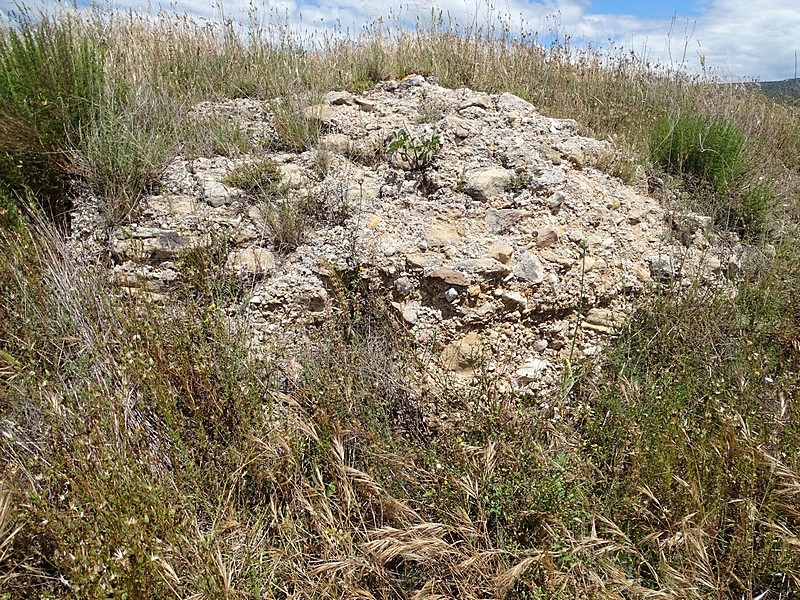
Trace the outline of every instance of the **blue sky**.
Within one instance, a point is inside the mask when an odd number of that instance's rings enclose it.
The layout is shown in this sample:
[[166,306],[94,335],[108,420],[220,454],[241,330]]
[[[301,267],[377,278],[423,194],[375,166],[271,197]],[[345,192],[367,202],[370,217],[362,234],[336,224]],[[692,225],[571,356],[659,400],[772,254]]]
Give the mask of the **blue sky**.
[[703,2],[692,0],[684,0],[668,2],[651,0],[645,0],[637,2],[632,0],[595,0],[590,4],[589,12],[603,14],[630,15],[642,18],[655,19],[669,18],[676,14],[684,17],[695,17],[700,15]]
[[[800,0],[434,0],[408,0],[401,5],[395,0],[175,0],[178,9],[200,18],[214,18],[220,14],[220,5],[227,16],[242,18],[253,4],[265,18],[288,18],[294,27],[321,33],[338,25],[355,32],[380,17],[413,23],[418,16],[423,21],[435,10],[442,10],[462,25],[485,24],[502,19],[514,28],[538,32],[541,40],[554,33],[572,38],[574,45],[584,43],[597,47],[613,46],[631,50],[653,62],[682,67],[694,72],[702,71],[701,62],[714,75],[735,81],[748,79],[777,80],[795,77],[796,56],[800,53]],[[146,12],[159,4],[159,0],[115,0],[111,6]],[[27,4],[38,7],[59,6],[58,0],[27,0]],[[14,0],[0,0],[0,13],[13,10]]]

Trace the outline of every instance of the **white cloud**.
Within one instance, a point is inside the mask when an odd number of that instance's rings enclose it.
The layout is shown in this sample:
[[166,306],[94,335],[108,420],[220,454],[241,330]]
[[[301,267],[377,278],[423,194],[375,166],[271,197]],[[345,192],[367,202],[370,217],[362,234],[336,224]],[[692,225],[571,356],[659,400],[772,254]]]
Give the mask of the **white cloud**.
[[[624,14],[599,14],[591,12],[592,0],[411,0],[407,3],[397,4],[388,0],[259,0],[221,0],[180,0],[174,4],[178,10],[206,19],[219,18],[221,5],[226,16],[243,21],[255,5],[257,22],[268,24],[288,18],[292,26],[318,32],[338,28],[353,34],[380,17],[390,24],[412,25],[429,23],[431,13],[442,11],[445,21],[451,18],[461,27],[478,26],[486,29],[502,20],[516,28],[538,32],[543,40],[550,33],[571,37],[575,43],[590,43],[595,48],[607,47],[609,42],[645,54],[650,61],[684,66],[695,71],[700,71],[700,55],[713,73],[735,80],[746,77],[767,80],[794,77],[795,52],[800,50],[800,8],[788,7],[795,3],[772,0],[704,0],[701,4],[702,14],[690,18],[678,16],[674,19],[647,19]],[[146,0],[116,0],[116,7],[146,10],[150,3]],[[0,12],[13,10],[14,4],[6,0],[0,0]],[[35,0],[37,6],[64,5],[53,0]]]

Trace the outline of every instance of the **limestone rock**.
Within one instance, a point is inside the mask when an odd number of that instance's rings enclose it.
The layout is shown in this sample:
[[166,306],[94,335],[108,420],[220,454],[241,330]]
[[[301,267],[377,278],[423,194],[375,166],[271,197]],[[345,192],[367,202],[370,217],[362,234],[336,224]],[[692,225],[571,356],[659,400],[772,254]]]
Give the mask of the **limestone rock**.
[[478,107],[487,110],[493,109],[493,103],[491,98],[488,93],[478,92],[460,103],[457,109],[460,111],[470,107]]
[[333,120],[335,113],[334,109],[329,104],[318,104],[316,105],[309,106],[304,109],[304,115],[306,119],[319,122],[328,126]]
[[513,267],[513,272],[516,277],[522,281],[533,284],[541,283],[544,279],[544,269],[541,262],[537,256],[529,252],[525,252],[519,258],[517,264]]
[[355,101],[353,95],[346,91],[331,91],[324,94],[323,98],[326,103],[333,106],[342,105],[354,105]]
[[482,357],[482,343],[477,332],[471,332],[447,346],[442,353],[441,358],[443,364],[449,371],[464,372],[470,372],[480,361]]
[[177,231],[146,227],[141,227],[132,229],[122,228],[117,230],[112,240],[111,247],[112,256],[119,262],[129,261],[140,262],[161,262],[177,258],[179,254],[191,248],[196,242],[192,238],[180,235]]
[[226,263],[226,267],[235,274],[240,275],[263,275],[271,273],[275,268],[275,258],[272,252],[265,248],[259,247],[249,247],[231,252],[228,256]]
[[540,248],[545,248],[556,244],[558,240],[558,232],[552,227],[545,227],[537,230],[536,245]]
[[496,196],[500,195],[508,188],[512,181],[514,176],[513,172],[507,169],[500,167],[490,167],[474,172],[468,176],[465,191],[469,195],[475,199],[481,201],[487,201]]
[[[629,304],[652,291],[651,281],[673,283],[678,294],[687,282],[724,287],[747,272],[750,253],[734,236],[709,235],[707,216],[668,213],[657,200],[592,167],[606,150],[604,143],[581,136],[574,120],[548,118],[520,97],[442,88],[429,78],[414,74],[400,82],[386,81],[355,95],[337,90],[324,95],[321,104],[305,108],[305,116],[326,126],[317,148],[301,152],[266,149],[263,142],[275,136],[274,102],[246,99],[203,102],[192,108],[192,117],[235,118],[258,152],[238,157],[175,157],[165,166],[156,194],[144,195],[133,223],[108,233],[102,214],[102,202],[90,196],[78,198],[72,218],[71,252],[97,264],[110,252],[114,280],[140,294],[157,294],[163,303],[182,301],[171,292],[181,270],[176,262],[191,249],[223,242],[229,249],[227,269],[248,278],[248,302],[220,308],[219,315],[249,334],[248,345],[255,352],[270,352],[274,344],[292,353],[341,308],[342,286],[389,302],[426,353],[439,343],[455,372],[471,375],[471,366],[464,356],[477,345],[509,391],[523,385],[546,396],[556,387],[566,348],[572,345],[586,356],[599,352],[627,319]],[[286,198],[258,203],[222,183],[234,168],[266,158],[279,165]],[[436,146],[435,159],[416,171],[402,170],[387,160],[387,140],[402,127],[417,142]],[[277,252],[271,245],[277,231],[289,233],[301,228],[303,244]],[[422,99],[436,109],[435,123],[416,123]],[[486,344],[477,344],[476,329]]]
[[455,228],[447,225],[433,225],[426,230],[425,236],[428,247],[433,248],[440,248],[458,243],[461,237]]

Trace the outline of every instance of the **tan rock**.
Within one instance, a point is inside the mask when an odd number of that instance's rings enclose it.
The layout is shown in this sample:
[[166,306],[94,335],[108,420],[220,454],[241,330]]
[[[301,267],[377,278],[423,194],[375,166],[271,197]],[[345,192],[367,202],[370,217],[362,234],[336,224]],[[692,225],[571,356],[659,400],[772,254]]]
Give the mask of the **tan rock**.
[[461,237],[455,228],[447,225],[434,225],[429,227],[425,234],[426,241],[429,248],[440,248],[459,243]]
[[270,273],[274,271],[276,263],[273,253],[265,248],[259,247],[250,247],[234,251],[229,254],[226,263],[226,268],[230,271],[238,275],[262,275]]
[[537,236],[536,243],[539,248],[545,248],[553,245],[558,242],[558,231],[552,227],[543,227],[537,231]]
[[482,361],[483,345],[477,332],[471,332],[460,339],[453,342],[444,349],[441,356],[442,364],[449,370],[468,374]]
[[503,264],[507,264],[512,257],[514,252],[512,245],[502,242],[495,245],[490,248],[489,253],[491,257]]
[[470,280],[461,272],[447,268],[439,268],[429,273],[427,278],[439,280],[448,285],[454,286],[467,287],[471,284]]

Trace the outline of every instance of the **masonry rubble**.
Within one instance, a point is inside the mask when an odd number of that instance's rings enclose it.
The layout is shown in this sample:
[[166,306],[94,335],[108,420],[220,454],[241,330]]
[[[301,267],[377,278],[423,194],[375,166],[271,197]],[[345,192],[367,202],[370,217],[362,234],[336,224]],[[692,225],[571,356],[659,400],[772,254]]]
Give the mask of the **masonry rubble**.
[[[548,118],[518,96],[442,88],[435,81],[415,74],[403,80],[383,82],[359,94],[333,90],[304,112],[324,130],[316,147],[299,153],[272,151],[237,158],[176,156],[163,174],[158,192],[144,198],[135,219],[102,238],[97,207],[88,201],[75,212],[73,244],[109,255],[113,277],[123,287],[167,301],[181,277],[181,256],[191,249],[226,242],[225,266],[245,287],[239,303],[218,309],[247,323],[254,349],[304,336],[338,308],[331,284],[332,270],[360,277],[374,294],[383,296],[425,351],[433,349],[440,358],[435,367],[468,381],[478,370],[491,368],[509,390],[545,391],[555,389],[570,354],[593,356],[622,328],[637,298],[658,286],[725,285],[726,277],[741,268],[742,247],[711,234],[707,217],[686,213],[676,216],[640,189],[628,186],[598,168],[612,151],[605,143],[580,135],[576,121]],[[336,217],[313,219],[300,246],[288,252],[276,248],[264,219],[269,207],[225,183],[225,177],[237,166],[254,162],[266,155],[274,161],[293,198],[317,198]],[[269,102],[239,99],[197,105],[195,114],[235,118],[255,141],[275,139],[275,119]],[[440,149],[427,166],[414,172],[386,158],[388,143],[401,128],[417,141],[439,137]],[[329,163],[326,173],[318,168],[323,152]],[[677,221],[685,234],[675,235]]]

